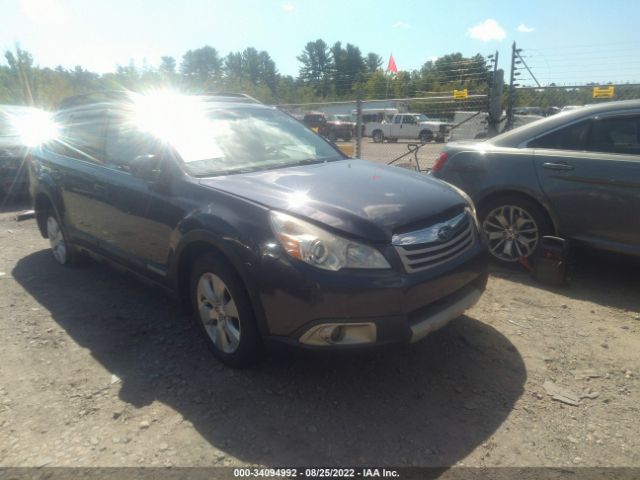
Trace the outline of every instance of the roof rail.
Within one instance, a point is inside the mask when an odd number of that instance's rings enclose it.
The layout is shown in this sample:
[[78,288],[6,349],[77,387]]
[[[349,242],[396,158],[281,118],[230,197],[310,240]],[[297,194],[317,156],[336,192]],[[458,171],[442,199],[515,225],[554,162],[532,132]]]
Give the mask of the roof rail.
[[[58,109],[64,109],[93,103],[117,100],[130,100],[130,94],[123,90],[107,90],[103,91],[97,91],[68,97],[62,100],[58,106]],[[216,101],[225,102],[248,103],[262,104],[258,100],[246,94],[230,92],[207,92],[199,95],[205,97],[214,97]]]
[[95,103],[100,101],[119,100],[129,98],[127,92],[120,90],[107,90],[103,91],[96,91],[68,97],[62,100],[58,106],[58,109],[63,109],[91,103]]
[[262,104],[263,103],[247,94],[234,92],[206,92],[200,95],[207,97],[215,97],[217,101],[225,102],[250,103]]

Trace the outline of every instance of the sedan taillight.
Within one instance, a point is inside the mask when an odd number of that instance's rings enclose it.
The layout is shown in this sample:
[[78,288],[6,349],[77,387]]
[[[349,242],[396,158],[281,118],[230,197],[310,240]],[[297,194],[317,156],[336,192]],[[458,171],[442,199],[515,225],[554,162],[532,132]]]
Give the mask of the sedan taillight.
[[444,166],[448,158],[448,154],[445,151],[441,152],[437,160],[431,170],[431,172],[437,172],[441,170]]

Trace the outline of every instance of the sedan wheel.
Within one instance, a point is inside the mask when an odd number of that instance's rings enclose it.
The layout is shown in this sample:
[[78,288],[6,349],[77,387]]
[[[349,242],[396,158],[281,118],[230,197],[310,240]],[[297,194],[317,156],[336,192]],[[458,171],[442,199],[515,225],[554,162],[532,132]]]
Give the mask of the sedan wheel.
[[190,283],[190,295],[195,321],[213,355],[222,362],[233,367],[245,367],[255,362],[260,356],[263,350],[261,337],[251,302],[247,290],[240,277],[225,259],[211,253],[207,253],[196,258],[192,267]]
[[489,242],[489,249],[491,254],[502,261],[511,262],[516,262],[520,257],[530,257],[538,245],[540,238],[539,227],[532,214],[523,208],[515,205],[504,205],[493,209],[485,217],[482,225]]
[[53,215],[49,215],[46,221],[46,230],[52,252],[55,259],[59,264],[64,265],[69,263],[69,249],[66,242],[59,223],[57,219]]
[[228,354],[234,353],[238,348],[241,338],[241,328],[240,317],[236,303],[227,286],[218,276],[209,272],[201,274],[198,282],[197,291],[198,307],[200,319],[206,332],[213,343],[221,352]]

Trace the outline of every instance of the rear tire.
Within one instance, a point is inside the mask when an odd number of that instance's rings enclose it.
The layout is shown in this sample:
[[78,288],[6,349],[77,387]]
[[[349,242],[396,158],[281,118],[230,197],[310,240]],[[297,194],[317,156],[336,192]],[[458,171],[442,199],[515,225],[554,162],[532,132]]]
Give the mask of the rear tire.
[[378,130],[377,130],[375,131],[374,131],[372,136],[374,143],[383,143],[384,141],[384,135],[382,131]]
[[329,141],[334,142],[338,139],[337,134],[334,130],[329,131],[329,132],[327,137]]
[[516,195],[505,195],[493,198],[479,206],[478,213],[479,221],[489,242],[489,250],[493,258],[503,264],[514,264],[520,257],[531,258],[539,251],[542,237],[554,234],[554,228],[547,212],[538,203],[531,199]]
[[73,247],[68,240],[68,238],[56,213],[51,209],[45,213],[44,220],[44,227],[52,252],[54,260],[59,264],[65,266],[74,266],[77,264],[78,256]]
[[262,341],[248,295],[240,278],[229,265],[214,254],[209,253],[198,257],[193,265],[190,282],[190,296],[194,314],[194,320],[209,349],[216,358],[226,365],[236,368],[246,367],[256,362],[262,354]]

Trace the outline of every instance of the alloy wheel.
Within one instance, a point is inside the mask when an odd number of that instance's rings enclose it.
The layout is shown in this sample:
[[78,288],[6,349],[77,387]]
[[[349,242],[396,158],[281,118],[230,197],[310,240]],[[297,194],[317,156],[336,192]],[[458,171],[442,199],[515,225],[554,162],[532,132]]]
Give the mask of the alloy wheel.
[[483,222],[483,228],[489,242],[490,253],[498,259],[509,262],[515,262],[521,257],[529,257],[534,251],[539,241],[539,228],[533,217],[527,210],[515,205],[502,205],[490,211]]
[[68,249],[59,224],[56,218],[52,216],[49,216],[46,223],[47,235],[53,255],[57,262],[63,265],[67,263],[68,259]]
[[197,284],[197,297],[199,316],[205,330],[217,349],[224,353],[230,354],[237,350],[241,340],[241,325],[237,306],[228,287],[222,279],[215,274],[206,272],[201,275]]

